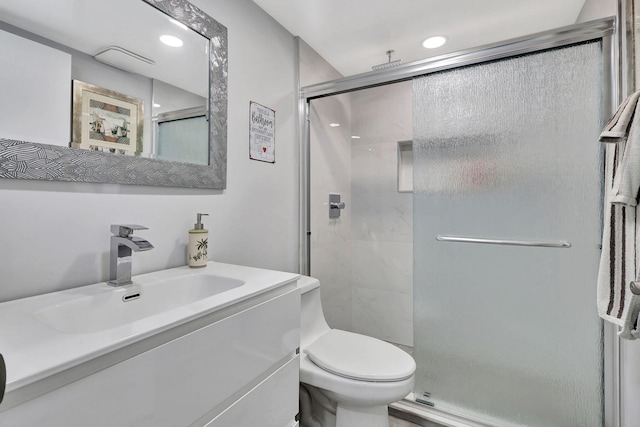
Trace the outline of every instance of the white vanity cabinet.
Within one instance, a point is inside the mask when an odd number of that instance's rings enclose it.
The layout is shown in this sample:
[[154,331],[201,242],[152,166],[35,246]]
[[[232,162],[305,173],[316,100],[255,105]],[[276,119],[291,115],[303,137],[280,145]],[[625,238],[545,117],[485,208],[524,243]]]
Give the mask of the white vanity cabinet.
[[[300,299],[296,286],[296,275],[290,275],[292,279],[282,285],[156,334],[20,388],[9,392],[0,407],[0,426],[75,426],[112,427],[116,426],[155,427],[203,426],[218,427],[288,427],[296,425],[295,417],[298,412],[299,334]],[[7,371],[11,372],[11,365],[7,362]]]

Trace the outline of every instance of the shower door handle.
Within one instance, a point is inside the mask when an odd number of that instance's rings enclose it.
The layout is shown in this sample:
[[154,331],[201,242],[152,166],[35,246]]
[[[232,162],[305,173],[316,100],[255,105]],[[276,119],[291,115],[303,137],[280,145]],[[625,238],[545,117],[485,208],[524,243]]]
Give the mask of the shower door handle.
[[439,235],[435,237],[437,241],[447,242],[470,243],[519,246],[555,248],[571,248],[571,243],[564,241],[524,241],[516,240],[492,239],[471,237],[453,236]]

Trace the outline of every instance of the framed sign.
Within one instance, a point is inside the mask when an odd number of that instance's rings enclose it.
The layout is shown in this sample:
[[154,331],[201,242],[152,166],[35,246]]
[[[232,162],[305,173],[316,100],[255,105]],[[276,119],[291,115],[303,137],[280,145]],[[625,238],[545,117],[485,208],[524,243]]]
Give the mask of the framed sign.
[[252,101],[251,100],[250,105],[250,159],[272,163],[275,163],[275,111]]
[[142,152],[143,106],[143,101],[120,93],[82,82],[73,80],[73,136],[72,147],[134,156],[138,155]]

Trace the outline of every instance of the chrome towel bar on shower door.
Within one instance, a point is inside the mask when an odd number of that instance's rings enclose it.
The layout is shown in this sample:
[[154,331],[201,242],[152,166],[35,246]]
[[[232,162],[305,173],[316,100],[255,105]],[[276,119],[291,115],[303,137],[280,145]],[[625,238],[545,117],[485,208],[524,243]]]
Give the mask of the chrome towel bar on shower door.
[[564,241],[550,241],[546,242],[542,241],[523,241],[515,240],[493,239],[479,238],[455,236],[438,235],[436,238],[437,241],[449,242],[470,243],[490,244],[501,245],[523,246],[557,248],[567,248],[571,247],[571,243]]

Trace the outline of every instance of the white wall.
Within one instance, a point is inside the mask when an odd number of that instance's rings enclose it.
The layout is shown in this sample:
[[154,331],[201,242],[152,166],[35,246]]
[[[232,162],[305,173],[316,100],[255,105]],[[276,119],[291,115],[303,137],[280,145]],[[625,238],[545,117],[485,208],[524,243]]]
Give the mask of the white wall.
[[585,22],[609,16],[615,16],[617,5],[616,0],[586,0],[580,12],[576,22],[578,23]]
[[300,87],[304,87],[337,79],[344,77],[338,71],[303,40],[297,36],[296,40],[298,48],[299,62],[299,77]]
[[[133,254],[133,273],[137,274],[186,264],[187,231],[194,225],[196,212],[210,213],[204,225],[210,230],[210,259],[295,272],[298,267],[298,157],[295,109],[296,105],[295,44],[291,35],[249,0],[193,0],[194,4],[228,27],[229,33],[228,189],[223,191],[0,179],[0,301],[8,300],[106,280],[108,275],[109,225],[113,223],[135,223],[148,226],[150,230],[138,232],[155,246],[154,250]],[[248,135],[249,103],[251,99],[276,110],[276,164],[248,160]]]
[[[70,139],[70,129],[71,111],[68,105],[68,99],[71,92],[71,72],[72,66],[71,55],[15,35],[0,29],[0,91],[2,98],[0,105],[0,126],[3,138],[14,139],[49,144],[67,143]],[[46,62],[47,68],[33,66],[39,61]],[[23,114],[28,108],[29,114]]]

